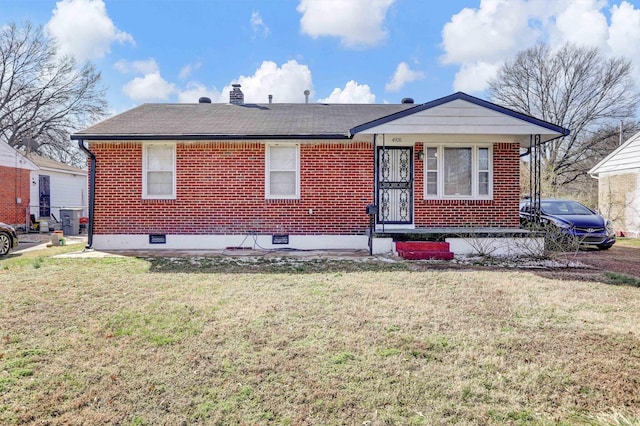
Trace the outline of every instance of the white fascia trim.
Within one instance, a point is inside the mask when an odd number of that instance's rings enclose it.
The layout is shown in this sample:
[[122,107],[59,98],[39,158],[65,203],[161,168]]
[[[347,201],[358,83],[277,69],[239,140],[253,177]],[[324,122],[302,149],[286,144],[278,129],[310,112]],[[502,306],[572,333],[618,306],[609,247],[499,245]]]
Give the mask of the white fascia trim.
[[76,170],[78,171],[73,171],[65,169],[61,169],[46,167],[40,167],[39,169],[40,171],[49,172],[53,172],[63,174],[67,174],[75,176],[79,176],[86,177],[88,173],[87,174],[87,170],[81,169]]
[[[97,250],[222,250],[230,248],[272,249],[309,250],[368,250],[368,237],[364,235],[289,235],[289,244],[272,244],[272,235],[184,235],[166,234],[166,244],[149,244],[149,234],[109,234],[109,235],[93,235],[93,248]],[[374,239],[374,253],[378,254],[392,252],[392,239]]]

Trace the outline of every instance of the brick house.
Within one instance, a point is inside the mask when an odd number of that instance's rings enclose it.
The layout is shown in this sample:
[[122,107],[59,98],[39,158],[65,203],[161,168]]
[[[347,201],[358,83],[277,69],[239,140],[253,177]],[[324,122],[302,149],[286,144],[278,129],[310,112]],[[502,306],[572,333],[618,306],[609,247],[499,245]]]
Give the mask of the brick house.
[[96,248],[128,249],[222,249],[230,247],[321,249],[367,249],[370,220],[365,207],[374,204],[375,224],[372,252],[384,252],[394,250],[394,233],[418,233],[438,228],[475,227],[518,231],[519,171],[520,149],[529,147],[534,139],[543,142],[568,134],[568,130],[459,92],[418,106],[409,99],[400,104],[245,104],[238,84],[230,94],[230,104],[213,104],[204,97],[199,104],[145,104],[106,120],[71,136],[88,154],[93,164],[90,187],[90,245]]
[[640,238],[640,133],[636,133],[589,171],[589,174],[598,179],[598,207],[602,214],[611,220],[618,235],[626,237]]
[[27,210],[30,203],[31,191],[31,175],[38,170],[38,166],[6,143],[0,141],[0,222],[11,224],[24,224],[26,219]]

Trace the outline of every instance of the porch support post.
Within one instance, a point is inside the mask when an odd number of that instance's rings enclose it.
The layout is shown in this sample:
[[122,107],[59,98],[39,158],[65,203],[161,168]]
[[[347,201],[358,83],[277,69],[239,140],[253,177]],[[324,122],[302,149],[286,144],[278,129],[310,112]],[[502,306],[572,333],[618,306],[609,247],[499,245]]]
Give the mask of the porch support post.
[[534,208],[533,212],[537,219],[539,219],[540,211],[541,189],[541,154],[542,156],[541,138],[539,134],[534,135],[530,135],[530,192],[529,194],[531,206]]
[[373,134],[373,176],[372,199],[372,204],[374,207],[376,213],[369,215],[369,239],[368,243],[369,251],[370,256],[373,255],[373,235],[375,231],[375,222],[378,208],[377,203],[377,183],[376,183],[378,172],[377,144],[377,134]]

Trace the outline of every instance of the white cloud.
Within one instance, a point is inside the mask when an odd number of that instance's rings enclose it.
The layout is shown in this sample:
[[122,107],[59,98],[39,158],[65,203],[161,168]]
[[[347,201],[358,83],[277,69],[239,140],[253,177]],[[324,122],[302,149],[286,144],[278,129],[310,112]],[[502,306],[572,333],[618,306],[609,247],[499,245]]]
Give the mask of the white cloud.
[[179,91],[178,96],[178,102],[183,103],[197,103],[200,97],[206,97],[210,98],[214,102],[227,102],[222,100],[223,94],[214,88],[210,89],[203,84],[198,82],[189,82],[185,90]]
[[501,64],[493,63],[488,63],[479,61],[481,62],[467,63],[463,64],[460,69],[456,74],[454,82],[454,91],[470,92],[471,93],[480,92],[486,89],[486,82],[495,76]]
[[631,60],[633,65],[633,73],[636,84],[640,85],[640,9],[635,9],[633,5],[625,1],[618,6],[613,6],[611,10],[611,25],[609,31],[608,45],[613,55],[619,56],[623,56]]
[[260,15],[258,11],[253,11],[250,20],[251,27],[255,36],[267,37],[269,35],[270,31],[267,25],[263,21],[262,17]]
[[536,32],[528,29],[528,10],[527,3],[522,0],[482,0],[479,9],[465,8],[457,14],[452,17],[442,30],[443,42],[445,53],[441,59],[445,64],[464,63],[477,60],[492,61],[500,60],[517,51],[532,44],[535,40]]
[[403,88],[405,84],[410,83],[417,80],[424,79],[424,72],[411,70],[409,66],[406,62],[401,62],[397,67],[395,72],[392,78],[385,86],[385,91],[398,91]]
[[606,17],[600,10],[603,2],[596,0],[566,1],[560,2],[561,8],[559,9],[555,19],[555,23],[549,30],[549,44],[554,47],[558,47],[568,42],[578,45],[593,46],[600,48],[606,47],[606,43],[608,31],[608,26]]
[[636,79],[640,84],[640,10],[625,0],[610,8],[610,23],[604,11],[608,4],[606,0],[559,0],[552,2],[545,0],[481,0],[478,9],[465,8],[453,16],[443,28],[442,35],[444,53],[440,59],[445,64],[459,65],[454,84],[455,90],[481,92],[487,88],[487,83],[495,74],[501,65],[517,53],[539,42],[546,42],[553,50],[568,42],[601,48],[604,54],[623,55],[633,62],[637,71]]
[[318,102],[323,103],[375,103],[375,96],[368,85],[361,85],[352,80],[345,84],[345,89],[335,88],[327,98],[319,99]]
[[216,89],[207,89],[205,85],[199,82],[193,81],[188,84],[187,89],[178,93],[179,102],[195,102],[200,96],[208,96],[215,102],[225,103],[229,101],[229,93],[232,89],[231,83],[241,84],[241,89],[244,94],[245,103],[268,103],[268,96],[273,95],[273,103],[300,103],[305,101],[304,90],[310,90],[312,98],[314,94],[311,72],[308,67],[294,60],[290,60],[279,67],[274,61],[264,61],[252,76],[241,76],[227,85],[220,91]]
[[53,11],[53,16],[45,26],[45,30],[48,35],[56,40],[61,54],[69,54],[75,57],[80,61],[99,59],[109,52],[113,42],[134,44],[133,36],[117,28],[107,13],[103,0],[62,0],[56,3],[56,7]]
[[314,38],[325,36],[340,37],[343,46],[351,48],[358,47],[368,47],[376,45],[386,38],[387,32],[383,26],[385,17],[389,8],[396,0],[301,0],[296,10],[303,15],[300,22],[302,32]]
[[179,74],[179,79],[184,80],[188,78],[195,71],[201,68],[201,62],[197,62],[197,63],[185,65],[180,71]]
[[122,90],[124,94],[134,101],[139,102],[144,102],[167,101],[169,97],[177,92],[175,84],[168,82],[161,76],[160,67],[154,58],[149,58],[144,60],[130,61],[122,60],[118,61],[114,64],[114,68],[124,74],[131,74],[142,75],[132,79],[123,86]]
[[635,9],[633,5],[625,1],[618,6],[611,7],[611,24],[609,32],[608,44],[614,55],[622,55],[631,58],[640,58],[640,9]]
[[120,60],[115,63],[114,66],[117,70],[124,74],[134,73],[141,74],[148,74],[153,73],[159,71],[159,67],[157,63],[154,58],[149,58],[145,60],[132,61]]
[[140,102],[166,101],[175,91],[175,84],[169,83],[161,77],[160,72],[154,72],[141,77],[137,77],[126,84],[123,88],[123,92],[132,100]]

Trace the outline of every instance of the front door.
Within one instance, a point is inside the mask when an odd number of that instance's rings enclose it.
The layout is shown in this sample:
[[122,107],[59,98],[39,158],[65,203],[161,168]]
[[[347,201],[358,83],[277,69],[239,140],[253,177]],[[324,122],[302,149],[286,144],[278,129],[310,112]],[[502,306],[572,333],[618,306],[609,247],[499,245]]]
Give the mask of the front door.
[[50,217],[50,177],[45,175],[39,175],[39,217]]
[[377,188],[378,224],[386,224],[409,225],[413,223],[413,147],[378,147]]

